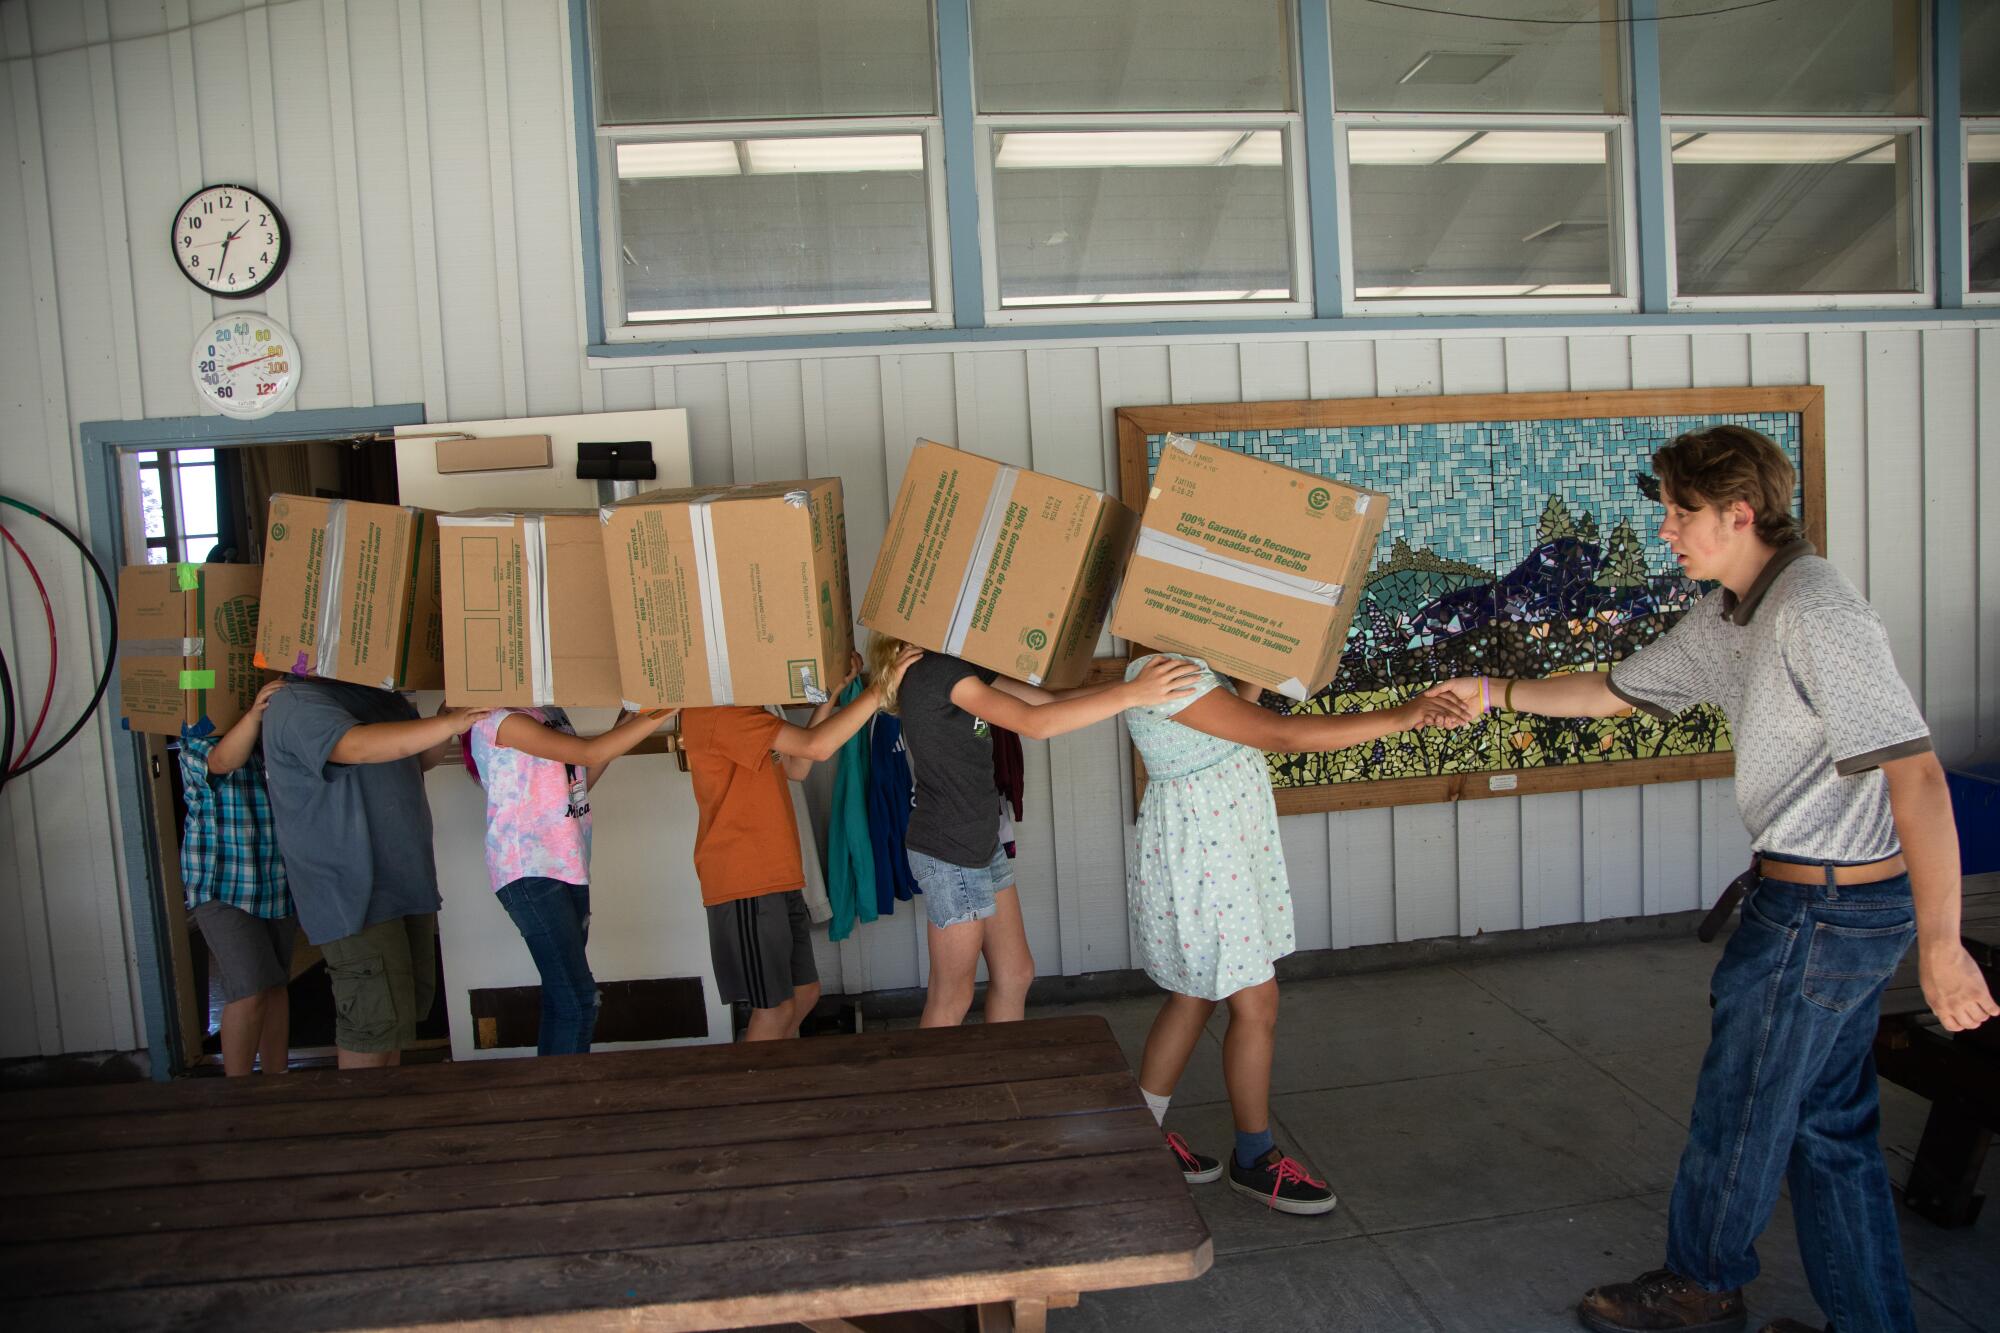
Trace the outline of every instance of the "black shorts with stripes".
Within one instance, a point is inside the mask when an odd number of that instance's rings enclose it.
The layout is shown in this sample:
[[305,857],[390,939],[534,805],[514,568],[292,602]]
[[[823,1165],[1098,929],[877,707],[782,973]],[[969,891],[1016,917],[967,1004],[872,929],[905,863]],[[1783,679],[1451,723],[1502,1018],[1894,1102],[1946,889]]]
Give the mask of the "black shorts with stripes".
[[810,936],[810,917],[801,890],[790,890],[741,899],[706,908],[712,959],[720,999],[726,1003],[745,1002],[758,1009],[773,1008],[791,998],[796,988],[819,981]]

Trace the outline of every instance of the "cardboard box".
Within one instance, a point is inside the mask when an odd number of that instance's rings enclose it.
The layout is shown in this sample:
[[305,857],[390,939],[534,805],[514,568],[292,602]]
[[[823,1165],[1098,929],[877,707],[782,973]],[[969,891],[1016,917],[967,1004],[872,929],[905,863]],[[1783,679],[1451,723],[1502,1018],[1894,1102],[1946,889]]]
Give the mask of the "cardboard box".
[[258,664],[271,670],[330,678],[382,689],[437,689],[443,685],[436,514],[412,507],[275,494],[270,505],[258,643]]
[[[435,446],[435,470],[441,474],[549,468],[554,464],[550,436],[543,434],[496,437],[458,437],[439,438]],[[400,439],[422,438],[405,434]]]
[[1064,689],[1081,682],[1088,672],[1107,610],[1138,526],[1138,516],[1108,494],[924,440],[911,456],[862,608],[861,624],[928,649],[945,652],[1032,684]]
[[836,478],[714,488],[685,488],[645,493],[601,510],[604,560],[624,704],[629,708],[816,703],[845,676],[853,640],[841,482]]
[[1333,679],[1386,515],[1387,497],[1183,437],[1169,436],[1152,480],[1136,549],[1121,586],[1112,620],[1113,633],[1138,645],[1196,655],[1227,676],[1248,679],[1295,700],[1306,699]]
[[173,564],[129,566],[119,570],[117,611],[121,715],[131,730],[177,736],[184,726],[199,727],[204,719],[217,731],[225,731],[243,716],[267,677],[254,665],[262,571],[261,565]]
[[438,521],[446,703],[453,706],[511,706],[616,707],[622,698],[598,510],[525,511],[480,510],[441,516]]

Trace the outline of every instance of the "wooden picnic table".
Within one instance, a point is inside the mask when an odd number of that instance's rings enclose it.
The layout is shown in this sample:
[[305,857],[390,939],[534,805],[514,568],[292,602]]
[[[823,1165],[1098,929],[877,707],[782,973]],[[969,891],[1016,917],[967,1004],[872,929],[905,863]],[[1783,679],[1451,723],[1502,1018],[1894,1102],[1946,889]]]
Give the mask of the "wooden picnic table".
[[9,1328],[410,1329],[478,1319],[509,1327],[686,1330],[801,1323],[818,1330],[952,1328],[1041,1330],[1047,1308],[1074,1304],[1081,1291],[1193,1279],[1211,1265],[1212,1243],[1103,1018],[1071,1017],[992,1026],[391,1069],[0,1094],[0,1325]]

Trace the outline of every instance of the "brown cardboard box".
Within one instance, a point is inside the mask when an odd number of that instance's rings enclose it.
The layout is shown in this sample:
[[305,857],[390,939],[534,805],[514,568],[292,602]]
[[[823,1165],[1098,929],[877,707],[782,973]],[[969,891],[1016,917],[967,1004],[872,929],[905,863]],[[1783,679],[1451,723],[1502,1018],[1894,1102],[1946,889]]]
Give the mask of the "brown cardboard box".
[[1125,574],[1112,619],[1112,632],[1139,645],[1196,655],[1227,676],[1247,679],[1301,701],[1332,681],[1386,515],[1387,497],[1178,436],[1169,436],[1152,481],[1137,547]]
[[131,730],[178,736],[183,726],[198,726],[205,717],[216,731],[228,730],[246,711],[266,678],[254,664],[262,570],[261,565],[173,564],[130,566],[119,570],[118,592],[119,674],[121,714]]
[[846,675],[853,640],[841,482],[835,478],[713,488],[650,491],[601,510],[604,559],[623,697],[626,707],[793,704],[818,701]]
[[924,440],[910,459],[862,608],[860,623],[925,648],[945,652],[1033,684],[1063,689],[1081,682],[1089,669],[1108,606],[1137,529],[1138,516],[1108,494]]
[[511,706],[616,707],[622,698],[598,510],[519,512],[483,510],[441,516],[438,521],[446,703],[452,706]]
[[[545,434],[496,437],[451,437],[438,439],[435,446],[435,469],[440,474],[546,468],[553,466],[551,438]],[[400,439],[422,438],[405,434]]]
[[436,515],[413,507],[276,494],[270,503],[258,645],[258,664],[272,670],[331,678],[382,689],[437,689],[443,682]]

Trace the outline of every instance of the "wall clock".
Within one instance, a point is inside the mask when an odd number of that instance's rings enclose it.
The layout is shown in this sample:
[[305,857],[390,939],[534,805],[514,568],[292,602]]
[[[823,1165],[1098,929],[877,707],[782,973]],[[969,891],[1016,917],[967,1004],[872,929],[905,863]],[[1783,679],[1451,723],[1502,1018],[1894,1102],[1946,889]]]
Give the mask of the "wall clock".
[[206,292],[232,299],[248,297],[266,290],[282,274],[291,253],[290,234],[277,207],[255,191],[238,185],[224,184],[205,187],[191,195],[176,212],[170,233],[170,244],[177,268],[187,279]]
[[212,321],[196,340],[190,365],[197,393],[203,404],[235,418],[262,417],[284,405],[296,391],[302,371],[300,352],[287,330],[260,312],[239,312]]

